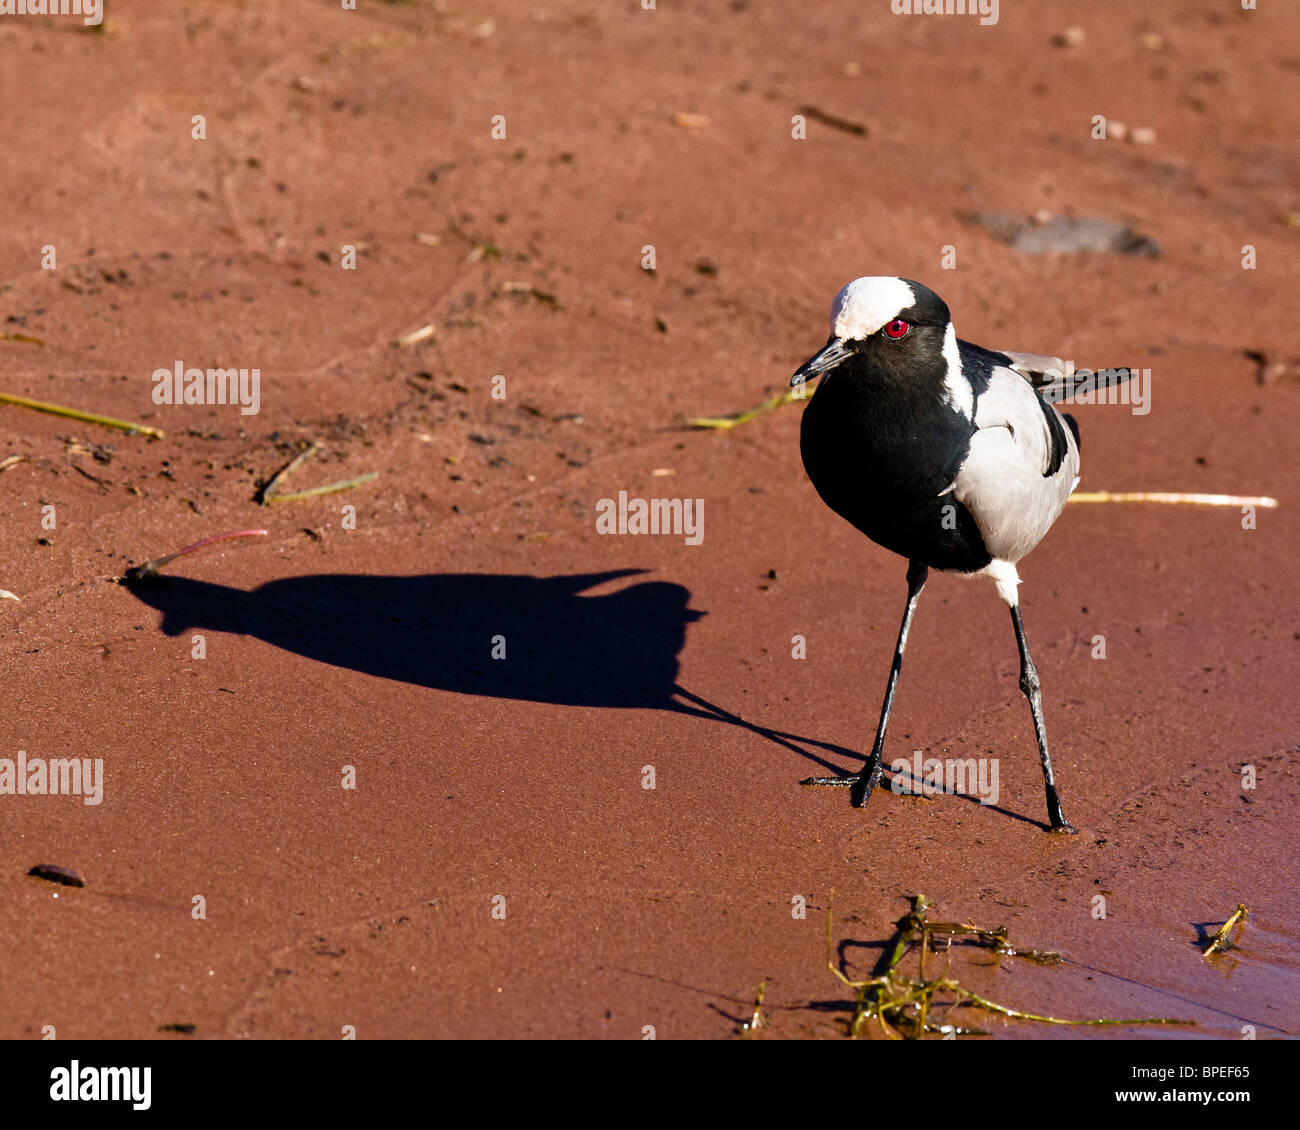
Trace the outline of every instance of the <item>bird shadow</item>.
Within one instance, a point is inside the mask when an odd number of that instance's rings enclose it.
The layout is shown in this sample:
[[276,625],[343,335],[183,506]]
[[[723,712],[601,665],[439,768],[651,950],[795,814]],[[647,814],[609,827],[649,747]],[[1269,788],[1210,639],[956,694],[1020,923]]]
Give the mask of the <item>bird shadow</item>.
[[169,636],[204,630],[246,635],[313,660],[399,682],[462,694],[578,707],[659,709],[738,726],[776,743],[826,769],[839,769],[804,745],[843,757],[862,756],[844,747],[753,723],[683,688],[678,681],[678,656],[685,643],[687,627],[705,614],[689,607],[690,592],[680,584],[646,580],[594,594],[590,590],[646,572],[636,568],[595,573],[541,577],[508,574],[452,573],[400,576],[353,574],[320,574],[280,578],[250,591],[169,574],[124,580],[129,592],[162,614],[160,630]]
[[935,785],[924,777],[918,778],[910,768],[903,770],[892,766],[886,787],[903,795],[926,796],[933,792],[952,797],[982,807],[986,807],[1002,815],[1034,827],[1050,829],[1050,824],[1035,819],[996,803],[989,803],[978,796],[945,785]]

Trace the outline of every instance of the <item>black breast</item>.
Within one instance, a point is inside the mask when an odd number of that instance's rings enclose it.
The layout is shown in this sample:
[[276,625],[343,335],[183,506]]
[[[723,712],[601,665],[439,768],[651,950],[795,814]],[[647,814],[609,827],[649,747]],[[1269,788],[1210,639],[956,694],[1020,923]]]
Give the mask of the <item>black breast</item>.
[[904,557],[936,568],[968,572],[983,568],[991,559],[972,515],[951,493],[944,494],[969,450],[972,423],[945,402],[941,384],[877,379],[844,365],[824,380],[805,408],[801,430],[801,453],[808,476],[825,503],[875,542]]

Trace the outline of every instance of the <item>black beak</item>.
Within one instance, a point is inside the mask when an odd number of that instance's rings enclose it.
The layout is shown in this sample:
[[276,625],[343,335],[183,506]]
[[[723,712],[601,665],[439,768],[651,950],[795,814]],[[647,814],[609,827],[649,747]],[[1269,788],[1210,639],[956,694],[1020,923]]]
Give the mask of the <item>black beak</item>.
[[848,343],[837,337],[832,336],[821,350],[799,367],[792,377],[790,383],[792,387],[796,387],[815,377],[823,374],[833,369],[845,360],[851,353]]

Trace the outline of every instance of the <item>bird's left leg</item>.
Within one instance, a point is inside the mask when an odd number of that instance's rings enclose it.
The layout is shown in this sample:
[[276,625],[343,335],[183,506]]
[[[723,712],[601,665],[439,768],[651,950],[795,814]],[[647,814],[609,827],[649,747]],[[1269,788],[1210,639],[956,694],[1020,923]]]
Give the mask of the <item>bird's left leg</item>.
[[803,781],[802,785],[847,786],[851,788],[850,799],[854,807],[864,807],[882,776],[883,745],[895,690],[901,668],[911,621],[920,595],[928,576],[928,566],[918,561],[910,561],[907,574],[908,598],[900,629],[871,756],[861,771],[851,776],[838,778],[810,778]]
[[1040,685],[1037,672],[1030,654],[1019,610],[1018,603],[1011,603],[1010,609],[1018,644],[1021,663],[1020,687],[1030,704],[1043,772],[1051,830],[1073,834],[1077,831],[1068,822],[1063,814],[1054,779],[1041,705]]

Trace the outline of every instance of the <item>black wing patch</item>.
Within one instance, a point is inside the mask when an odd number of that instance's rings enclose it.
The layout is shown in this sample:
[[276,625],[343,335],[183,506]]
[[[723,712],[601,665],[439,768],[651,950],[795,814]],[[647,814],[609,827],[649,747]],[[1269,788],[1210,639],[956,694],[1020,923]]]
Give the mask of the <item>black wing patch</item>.
[[1054,475],[1062,466],[1068,447],[1068,443],[1060,416],[1056,411],[1042,396],[1035,393],[1036,398],[1043,412],[1047,424],[1050,446],[1047,468],[1043,472],[1044,479]]
[[1076,421],[1072,415],[1068,413],[1061,413],[1063,418],[1074,438],[1076,447],[1081,451],[1081,438],[1078,426]]
[[1011,367],[1011,359],[1005,355],[960,339],[958,343],[963,373],[971,383],[973,391],[977,400],[988,387],[993,370],[999,367]]

